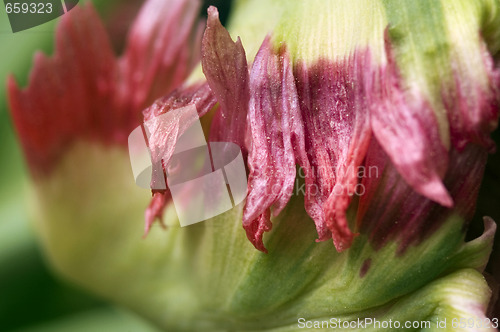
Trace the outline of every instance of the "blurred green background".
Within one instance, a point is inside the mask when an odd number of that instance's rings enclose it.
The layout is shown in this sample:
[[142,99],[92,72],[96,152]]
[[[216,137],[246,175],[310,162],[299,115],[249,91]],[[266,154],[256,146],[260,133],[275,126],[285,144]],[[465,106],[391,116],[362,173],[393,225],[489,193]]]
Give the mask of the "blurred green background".
[[[53,35],[54,27],[58,20],[53,21],[32,29],[12,34],[5,11],[2,5],[0,12],[0,147],[1,155],[0,176],[0,331],[156,331],[154,327],[132,314],[103,302],[89,294],[57,278],[46,264],[31,226],[27,196],[29,195],[27,172],[17,143],[8,112],[5,90],[6,76],[12,73],[22,85],[26,84],[34,52],[39,49],[48,54],[52,54]],[[482,186],[476,215],[469,233],[470,237],[476,236],[482,232],[482,216],[489,215],[500,222],[500,153],[490,156]],[[108,26],[116,52],[120,52],[123,47],[126,32],[142,1],[138,0],[93,0],[95,5]],[[498,234],[494,252],[487,271],[500,281],[500,238]],[[230,8],[230,1],[206,1],[199,15],[203,15],[209,4],[217,5],[221,13],[221,19],[224,23]],[[496,142],[500,145],[500,136],[498,131],[494,134]],[[499,305],[493,316],[500,317]]]
[[[2,2],[0,9],[0,149],[1,153],[0,176],[0,331],[156,331],[156,329],[133,314],[114,307],[63,281],[53,274],[45,261],[30,223],[29,194],[29,181],[21,152],[16,140],[8,110],[5,88],[7,76],[12,73],[22,86],[26,86],[34,52],[40,50],[47,54],[52,54],[54,31],[58,19],[34,28],[13,34]],[[138,0],[94,0],[93,2],[105,22],[117,53],[121,53],[129,25],[144,1]],[[216,0],[204,2],[200,15],[205,15],[207,6],[214,5],[220,9],[223,22],[227,16],[231,1]]]

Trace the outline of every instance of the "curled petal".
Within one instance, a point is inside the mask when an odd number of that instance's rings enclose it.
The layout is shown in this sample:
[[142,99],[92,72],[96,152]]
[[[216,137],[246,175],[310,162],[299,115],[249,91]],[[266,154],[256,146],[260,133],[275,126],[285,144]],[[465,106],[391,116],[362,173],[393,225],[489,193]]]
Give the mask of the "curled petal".
[[151,135],[149,138],[149,146],[153,163],[162,160],[166,163],[168,163],[176,145],[176,139],[197,119],[191,118],[186,107],[186,112],[180,113],[176,116],[177,121],[173,121],[168,124],[161,120],[160,115],[191,105],[195,105],[199,117],[205,115],[215,104],[215,100],[207,84],[205,83],[197,83],[186,86],[177,89],[168,95],[159,99],[149,107],[143,111],[146,126]]
[[271,230],[272,226],[270,219],[270,212],[268,208],[264,213],[260,215],[256,218],[252,220],[245,226],[245,230],[248,238],[251,243],[255,246],[255,248],[265,253],[268,252],[263,243],[263,234],[266,232]]
[[[186,112],[177,113],[177,118],[166,125],[164,121],[159,120],[159,116],[173,110],[179,110],[186,106],[191,105],[195,106],[200,118],[213,108],[216,102],[212,93],[206,83],[196,83],[179,88],[167,96],[159,99],[151,106],[144,111],[145,124],[148,130],[151,134],[148,142],[152,160],[154,164],[161,162],[162,168],[158,176],[164,176],[165,168],[171,158],[176,146],[177,139],[195,120],[189,113],[188,108],[184,108]],[[171,200],[170,193],[168,189],[162,190],[153,190],[153,197],[151,202],[145,213],[145,217],[146,225],[145,227],[146,235],[156,218],[161,221],[161,217],[165,208]]]

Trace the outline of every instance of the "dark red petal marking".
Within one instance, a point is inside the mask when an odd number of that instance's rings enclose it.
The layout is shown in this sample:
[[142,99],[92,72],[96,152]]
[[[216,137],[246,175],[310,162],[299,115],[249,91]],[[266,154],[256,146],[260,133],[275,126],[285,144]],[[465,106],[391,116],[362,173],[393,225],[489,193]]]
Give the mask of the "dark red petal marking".
[[362,278],[365,276],[370,269],[372,261],[371,258],[369,258],[365,260],[362,265],[359,272],[359,277]]
[[252,142],[248,158],[248,164],[250,171],[248,183],[248,193],[243,218],[243,225],[251,242],[259,249],[263,250],[262,233],[271,229],[270,214],[270,208],[273,207],[273,215],[278,215],[288,202],[292,194],[296,175],[296,160],[294,148],[304,151],[304,137],[297,93],[293,73],[288,54],[284,49],[279,53],[274,52],[269,38],[265,39],[254,61],[250,77],[250,88],[249,125]]
[[246,121],[249,96],[248,84],[249,78],[246,56],[240,38],[234,43],[228,32],[221,24],[218,17],[218,10],[214,7],[209,7],[207,25],[202,42],[202,66],[209,85],[216,97],[220,107],[213,119],[210,141],[228,141],[236,143],[245,150],[245,143]]
[[[347,151],[338,155],[337,176],[337,180],[336,187],[342,189],[342,193],[339,195],[335,188],[325,204],[327,225],[331,232],[335,244],[338,252],[351,247],[353,236],[349,228],[346,213],[354,194],[357,190],[359,168],[365,157],[372,133],[370,126],[368,107],[369,97],[372,87],[372,83],[370,73],[371,69],[370,54],[367,52],[357,52],[349,59],[348,68],[354,80],[354,89],[352,104],[353,119],[351,137],[342,139],[347,145]],[[348,80],[345,83],[347,86],[350,82]]]
[[445,177],[444,182],[455,202],[455,207],[451,209],[438,205],[429,199],[417,193],[402,177],[376,140],[372,140],[366,160],[364,165],[376,166],[379,170],[381,177],[364,177],[362,183],[367,189],[366,194],[360,197],[357,213],[357,223],[363,233],[369,234],[371,241],[376,248],[380,248],[390,241],[399,241],[399,252],[402,253],[411,245],[419,243],[440,227],[451,215],[456,214],[470,221],[474,212],[476,200],[487,157],[486,149],[477,145],[470,144],[461,152],[454,149],[450,152],[450,163],[454,166],[449,168]]
[[50,59],[40,54],[36,54],[28,88],[21,90],[10,76],[8,83],[8,92],[12,116],[29,165],[34,174],[49,172],[68,146],[78,139],[94,140],[102,143],[127,144],[127,135],[142,122],[141,110],[154,99],[174,89],[186,78],[197,56],[190,48],[196,42],[194,37],[198,26],[195,20],[198,10],[197,1],[177,0],[149,0],[146,4],[132,31],[124,57],[119,62],[114,55],[105,28],[91,4],[76,7],[62,18],[56,32],[55,54]]

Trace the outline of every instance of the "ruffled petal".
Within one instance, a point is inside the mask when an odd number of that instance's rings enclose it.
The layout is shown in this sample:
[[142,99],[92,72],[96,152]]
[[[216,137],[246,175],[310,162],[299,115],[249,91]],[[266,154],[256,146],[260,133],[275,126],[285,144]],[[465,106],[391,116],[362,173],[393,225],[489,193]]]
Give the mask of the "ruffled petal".
[[270,208],[273,207],[273,215],[277,216],[286,205],[292,195],[296,174],[296,150],[304,151],[304,137],[298,98],[292,69],[288,53],[283,49],[279,52],[274,52],[269,37],[262,45],[254,61],[250,77],[250,90],[251,94],[249,110],[249,124],[251,135],[251,147],[248,158],[248,164],[250,171],[248,183],[248,193],[243,218],[243,225],[251,242],[259,249],[263,251],[262,233],[271,229],[270,214]]
[[[358,169],[364,158],[371,135],[367,98],[371,88],[371,66],[369,52],[357,52],[344,61],[335,63],[324,60],[311,67],[301,62],[296,68],[294,76],[287,51],[283,48],[276,53],[266,38],[254,61],[250,78],[250,96],[249,118],[252,142],[249,158],[250,174],[247,201],[244,212],[243,223],[251,240],[257,239],[250,231],[269,229],[271,224],[264,214],[272,207],[276,216],[287,203],[293,191],[294,180],[296,175],[295,164],[299,164],[305,180],[305,203],[307,212],[315,221],[320,240],[333,239],[338,252],[350,247],[355,235],[350,229],[346,214],[358,181]],[[264,247],[261,239],[255,247]]]
[[[345,250],[350,246],[355,235],[349,227],[345,212],[351,201],[354,188],[358,182],[357,173],[366,153],[371,134],[368,109],[371,69],[369,52],[356,52],[344,61],[332,62],[323,59],[311,66],[299,62],[296,71],[297,87],[305,131],[305,150],[309,159],[310,169],[305,173],[306,181],[305,203],[307,212],[315,221],[320,240],[332,238],[338,251]],[[308,165],[300,165],[305,169]]]

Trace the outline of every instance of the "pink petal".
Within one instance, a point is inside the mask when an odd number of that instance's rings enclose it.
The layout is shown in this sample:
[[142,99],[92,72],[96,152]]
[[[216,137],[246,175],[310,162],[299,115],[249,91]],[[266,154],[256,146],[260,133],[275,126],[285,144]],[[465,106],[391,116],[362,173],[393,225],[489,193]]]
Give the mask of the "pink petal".
[[357,182],[358,167],[363,161],[371,134],[368,109],[368,94],[370,86],[371,69],[369,53],[357,52],[344,61],[332,62],[323,59],[313,65],[299,64],[296,70],[296,79],[305,131],[305,147],[311,168],[306,174],[306,210],[315,222],[320,241],[332,237],[338,251],[345,250],[350,246],[355,235],[349,227],[345,212],[351,201],[353,189]]
[[134,108],[141,109],[151,104],[155,99],[168,93],[181,84],[190,73],[199,60],[199,54],[196,50],[200,42],[203,23],[198,20],[200,1],[176,0],[148,0],[141,9],[130,31],[126,51],[120,63],[125,84],[122,88],[123,97],[133,92],[133,102]]
[[216,97],[220,107],[212,122],[211,141],[228,141],[233,142],[245,149],[246,118],[249,98],[248,81],[249,82],[246,55],[240,40],[233,42],[228,32],[221,24],[218,17],[218,10],[211,6],[208,10],[208,21],[202,43],[202,67],[209,85]]
[[270,208],[273,207],[275,217],[286,206],[292,194],[296,175],[295,156],[294,146],[304,152],[304,137],[297,93],[295,87],[295,82],[288,54],[284,49],[279,53],[273,52],[270,40],[267,38],[262,45],[254,61],[250,78],[250,88],[251,94],[249,110],[249,125],[251,133],[252,143],[248,158],[248,164],[250,171],[248,183],[248,193],[243,218],[243,225],[247,231],[248,237],[258,249],[263,250],[262,236],[263,232],[271,229],[270,216]]
[[416,91],[407,91],[403,89],[397,66],[391,54],[390,45],[386,45],[388,61],[387,67],[381,69],[379,76],[375,82],[375,92],[371,99],[371,107],[370,107],[372,127],[375,136],[403,178],[419,193],[445,206],[449,207],[453,205],[453,201],[441,181],[448,167],[447,149],[441,141],[438,125],[434,112],[428,102]]
[[470,142],[482,145],[491,151],[495,151],[495,144],[489,135],[497,128],[500,105],[500,68],[494,68],[494,64],[490,54],[486,50],[482,50],[484,66],[488,76],[486,87],[481,86],[478,81],[467,79],[462,79],[455,69],[455,86],[450,87],[443,87],[443,98],[448,114],[452,143],[458,149],[462,150]]
[[245,230],[248,238],[255,248],[265,253],[268,252],[264,245],[262,240],[264,232],[270,231],[272,227],[270,220],[270,212],[268,208],[266,211],[255,219],[251,220],[249,224],[245,226]]
[[[151,106],[144,111],[144,117],[151,135],[149,139],[149,146],[153,163],[161,161],[163,166],[162,173],[165,174],[165,165],[167,165],[175,149],[177,137],[183,133],[191,124],[194,119],[186,119],[182,121],[173,122],[170,127],[166,127],[164,122],[156,123],[155,119],[161,115],[175,109],[179,109],[188,105],[195,105],[200,118],[213,108],[216,102],[214,97],[209,88],[207,83],[197,83],[177,89],[167,96],[159,99]],[[146,223],[145,230],[147,234],[151,226],[157,218],[161,223],[161,217],[166,206],[170,203],[171,199],[170,192],[168,190],[153,190],[153,197],[151,202],[145,213],[145,217]]]
[[145,212],[145,223],[144,236],[147,236],[155,220],[159,220],[161,226],[165,229],[165,225],[162,218],[163,214],[165,208],[171,200],[171,195],[168,190],[161,192],[159,191],[153,192],[153,196],[151,201],[148,207]]

